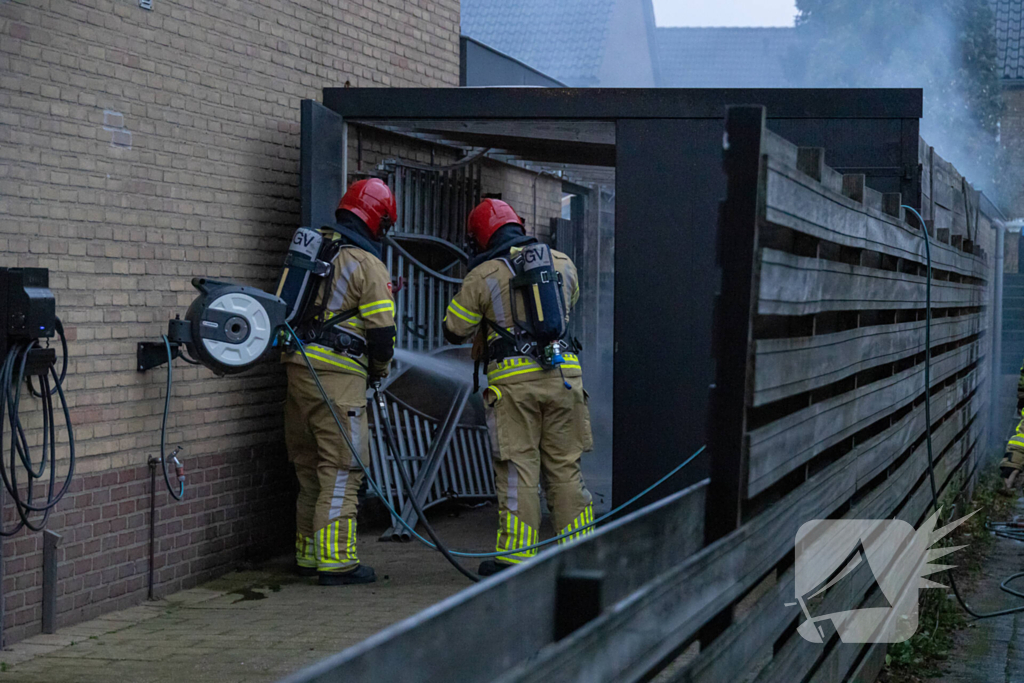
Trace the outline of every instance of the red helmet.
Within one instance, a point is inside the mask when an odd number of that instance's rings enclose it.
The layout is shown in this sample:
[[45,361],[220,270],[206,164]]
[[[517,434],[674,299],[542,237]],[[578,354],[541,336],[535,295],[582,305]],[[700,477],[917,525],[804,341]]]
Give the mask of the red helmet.
[[497,230],[506,225],[513,224],[523,227],[523,221],[507,202],[489,198],[484,200],[472,210],[468,217],[467,233],[480,247],[486,249],[490,239]]
[[338,205],[338,210],[348,210],[364,221],[374,237],[379,239],[381,232],[387,231],[397,220],[397,206],[396,201],[391,191],[385,182],[377,178],[371,178],[355,182],[350,186]]

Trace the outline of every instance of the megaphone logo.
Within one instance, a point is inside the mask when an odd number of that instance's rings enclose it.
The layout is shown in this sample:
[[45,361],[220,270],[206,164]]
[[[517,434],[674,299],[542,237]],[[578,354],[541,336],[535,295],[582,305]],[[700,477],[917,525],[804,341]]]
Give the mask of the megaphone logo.
[[[935,530],[940,511],[936,511],[918,530],[902,520],[814,520],[801,526],[795,538],[795,603],[786,603],[787,607],[799,605],[805,617],[797,630],[804,639],[814,643],[827,643],[825,627],[830,622],[844,643],[894,643],[906,641],[918,630],[918,589],[946,587],[924,577],[953,567],[930,563],[967,546],[930,548],[977,512],[972,513]],[[873,583],[879,590],[869,592]]]

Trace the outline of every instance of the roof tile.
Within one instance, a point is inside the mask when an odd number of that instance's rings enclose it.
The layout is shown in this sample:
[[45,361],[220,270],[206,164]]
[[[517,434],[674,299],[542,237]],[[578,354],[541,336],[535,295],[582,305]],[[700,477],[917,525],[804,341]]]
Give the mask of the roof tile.
[[603,60],[614,0],[461,0],[461,33],[515,58],[548,75],[572,86],[596,85]]
[[1003,79],[1012,80],[1024,79],[1024,54],[1021,50],[1021,44],[1024,37],[1024,0],[989,0],[995,15],[995,34],[997,45],[997,53],[998,67]]
[[786,78],[783,62],[796,40],[796,31],[792,28],[656,28],[656,43],[660,72],[660,87],[731,87],[740,88],[763,87],[786,87],[791,85]]

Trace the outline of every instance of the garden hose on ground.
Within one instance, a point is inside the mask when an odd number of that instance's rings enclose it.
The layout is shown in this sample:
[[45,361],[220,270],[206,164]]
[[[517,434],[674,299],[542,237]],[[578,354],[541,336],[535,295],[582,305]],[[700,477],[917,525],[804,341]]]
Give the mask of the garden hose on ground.
[[562,533],[538,543],[501,552],[473,553],[449,550],[440,543],[412,495],[412,489],[402,463],[397,457],[392,443],[391,423],[379,392],[374,393],[380,409],[387,444],[397,462],[403,484],[418,515],[435,544],[422,537],[388,502],[387,498],[356,451],[321,382],[305,351],[304,346],[290,325],[285,324],[302,356],[309,371],[316,384],[357,464],[364,471],[368,484],[395,520],[396,519],[417,539],[429,547],[440,552],[465,575],[476,581],[480,579],[460,566],[453,557],[478,558],[495,558],[543,547],[594,526],[619,513],[665,482],[689,464],[706,449],[704,445],[663,477],[649,487],[621,505],[591,522],[569,532]]
[[[931,363],[931,328],[932,322],[931,309],[932,263],[930,248],[930,238],[926,224],[919,212],[908,206],[902,207],[913,213],[919,222],[925,240],[927,269],[926,292],[925,361],[925,397],[926,441],[928,460],[928,472],[934,509],[939,510],[938,492],[935,478],[932,436],[930,367]],[[982,619],[1011,614],[1024,611],[1024,605],[1012,608],[986,613],[975,612],[966,602],[961,595],[951,569],[945,571],[956,599],[967,613],[977,619]],[[1008,583],[1024,576],[1024,572],[1019,572],[1008,577],[999,585],[1002,590],[1012,595],[1024,598],[1024,593],[1008,587]],[[1005,524],[996,523],[998,529],[986,523],[986,527],[1005,537],[1011,537],[1004,530]]]
[[[29,381],[26,370],[31,352],[38,348],[38,340],[13,343],[0,368],[0,444],[3,443],[4,409],[11,431],[9,464],[5,459],[0,445],[0,476],[7,491],[11,496],[19,519],[13,528],[6,530],[0,529],[0,536],[12,536],[23,528],[39,531],[45,527],[51,511],[67,492],[74,474],[76,460],[74,435],[68,406],[62,385],[67,371],[67,342],[61,322],[56,320],[55,328],[60,338],[64,355],[60,376],[51,364],[39,377],[40,389],[37,393]],[[34,464],[20,415],[22,385],[27,382],[31,393],[42,400],[42,435],[41,454],[38,465]],[[58,395],[64,417],[69,447],[68,471],[63,485],[56,491],[57,441],[53,395]],[[33,503],[35,484],[46,476],[47,468],[49,473],[45,503]],[[19,491],[18,462],[26,473],[25,492]],[[28,518],[34,513],[42,513],[41,520],[33,521]]]

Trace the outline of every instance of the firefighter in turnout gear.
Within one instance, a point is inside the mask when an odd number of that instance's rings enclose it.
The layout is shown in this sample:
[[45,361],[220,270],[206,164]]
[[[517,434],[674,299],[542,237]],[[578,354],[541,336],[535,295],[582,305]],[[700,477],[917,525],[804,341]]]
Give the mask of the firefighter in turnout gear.
[[[368,462],[368,431],[366,411],[366,385],[387,376],[395,345],[394,305],[389,271],[380,259],[380,237],[396,220],[396,202],[388,186],[377,178],[355,182],[344,195],[336,212],[336,225],[321,232],[337,246],[323,290],[317,293],[313,310],[294,326],[316,371],[363,462]],[[296,560],[300,574],[318,575],[321,586],[375,582],[374,569],[359,564],[356,549],[357,494],[364,477],[306,366],[301,354],[293,350],[282,358],[287,370],[288,387],[285,411],[285,436],[289,458],[295,468],[300,487],[297,504]]]
[[1022,365],[1019,378],[1017,392],[1017,412],[1020,419],[1013,435],[1008,441],[1004,458],[1000,465],[1000,470],[1004,480],[1006,491],[1012,491],[1024,482],[1024,443],[1024,365]]
[[566,341],[564,331],[579,294],[577,271],[570,258],[525,235],[522,220],[506,202],[487,198],[470,213],[467,232],[475,255],[461,289],[447,308],[444,323],[445,338],[453,344],[475,335],[474,360],[485,365],[488,386],[483,395],[492,448],[499,509],[497,552],[514,552],[480,564],[479,573],[486,576],[535,556],[536,549],[513,551],[538,543],[541,514],[538,485],[543,483],[553,526],[561,533],[569,533],[563,543],[592,531],[582,527],[593,520],[592,497],[583,482],[580,461],[581,454],[592,449],[592,439],[587,395],[583,389],[577,342]]

